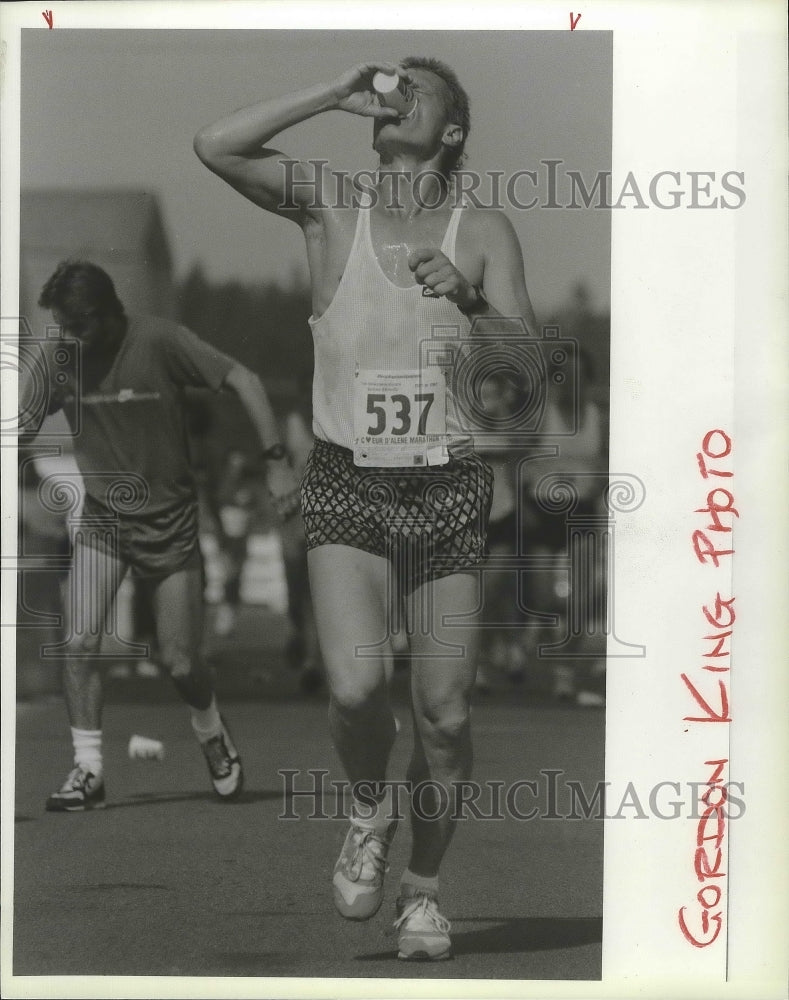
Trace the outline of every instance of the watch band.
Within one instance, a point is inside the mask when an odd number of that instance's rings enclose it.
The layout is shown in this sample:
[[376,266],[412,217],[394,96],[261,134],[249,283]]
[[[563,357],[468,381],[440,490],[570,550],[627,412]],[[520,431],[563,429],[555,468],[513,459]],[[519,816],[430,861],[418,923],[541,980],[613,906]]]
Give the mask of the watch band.
[[477,286],[473,286],[476,294],[476,297],[473,303],[467,307],[458,306],[459,311],[465,316],[470,317],[486,311],[488,307],[488,303],[481,289]]

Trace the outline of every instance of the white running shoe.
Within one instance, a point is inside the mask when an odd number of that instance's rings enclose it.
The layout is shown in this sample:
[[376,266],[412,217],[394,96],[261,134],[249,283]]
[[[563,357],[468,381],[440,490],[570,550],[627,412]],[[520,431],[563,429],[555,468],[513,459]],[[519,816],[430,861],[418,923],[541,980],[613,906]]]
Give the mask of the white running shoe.
[[384,826],[352,816],[351,824],[335,867],[333,877],[333,895],[335,907],[344,918],[352,920],[367,920],[377,912],[383,900],[383,886],[385,874],[388,868],[386,858],[397,827],[396,818]]
[[50,795],[46,802],[46,811],[84,811],[105,808],[105,790],[103,780],[81,766],[76,766],[69,774],[61,788]]
[[416,891],[413,895],[401,896],[396,903],[398,916],[394,925],[399,933],[399,943],[398,959],[410,961],[438,961],[452,958],[452,949],[449,934],[452,924],[439,913],[437,897],[428,891]]
[[222,800],[229,801],[238,797],[243,790],[243,770],[239,755],[224,721],[222,718],[222,729],[220,734],[200,744],[206,760],[215,792]]

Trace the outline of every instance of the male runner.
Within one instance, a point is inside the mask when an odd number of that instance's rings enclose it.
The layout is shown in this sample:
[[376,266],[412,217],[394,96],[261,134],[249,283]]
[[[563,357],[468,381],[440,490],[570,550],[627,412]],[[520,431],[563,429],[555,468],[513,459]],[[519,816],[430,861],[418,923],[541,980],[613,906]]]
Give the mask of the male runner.
[[64,690],[74,746],[74,767],[61,788],[50,796],[45,807],[51,811],[75,811],[103,807],[105,800],[102,752],[102,684],[96,656],[116,592],[128,568],[150,582],[160,658],[191,711],[192,725],[206,759],[214,790],[222,800],[232,800],[242,791],[242,763],[217,706],[211,676],[200,655],[203,619],[203,568],[198,539],[198,510],[195,483],[189,461],[183,391],[188,386],[234,391],[253,423],[267,458],[267,486],[284,510],[297,487],[278,438],[274,417],[262,384],[252,372],[171,321],[147,316],[127,316],[108,274],[89,262],[64,262],[58,267],[42,289],[39,304],[50,311],[64,335],[80,344],[81,384],[52,385],[49,412],[62,408],[74,431],[74,449],[86,491],[81,523],[99,525],[101,530],[75,531],[70,583],[68,644],[64,673]]
[[[349,830],[333,876],[335,906],[348,919],[368,919],[381,906],[387,851],[396,827],[396,811],[385,770],[397,728],[386,693],[391,651],[388,608],[401,606],[386,589],[395,581],[406,607],[412,664],[411,687],[415,736],[408,779],[432,793],[411,797],[412,849],[398,897],[399,958],[436,960],[451,956],[450,926],[438,909],[438,870],[453,833],[452,806],[442,808],[456,783],[469,777],[472,758],[468,703],[474,680],[478,575],[471,570],[482,561],[491,488],[491,471],[473,452],[455,411],[450,384],[443,408],[440,378],[424,367],[420,346],[441,326],[469,330],[472,316],[521,317],[533,333],[534,323],[518,241],[504,213],[453,206],[451,177],[462,158],[469,127],[469,101],[452,70],[434,59],[409,58],[399,66],[372,62],[356,66],[334,80],[236,112],[197,134],[195,148],[200,160],[252,202],[302,227],[312,279],[315,372],[313,390],[315,445],[302,485],[302,506],[308,542],[314,606],[331,695],[329,728],[349,778],[357,788]],[[362,196],[350,177],[332,174],[328,163],[293,162],[267,144],[282,131],[321,113],[337,109],[374,119],[373,146],[379,157],[379,171]],[[398,72],[417,98],[407,117],[381,105],[372,85],[375,72]],[[446,458],[434,442],[450,440]],[[462,616],[463,624],[444,622],[448,615]]]

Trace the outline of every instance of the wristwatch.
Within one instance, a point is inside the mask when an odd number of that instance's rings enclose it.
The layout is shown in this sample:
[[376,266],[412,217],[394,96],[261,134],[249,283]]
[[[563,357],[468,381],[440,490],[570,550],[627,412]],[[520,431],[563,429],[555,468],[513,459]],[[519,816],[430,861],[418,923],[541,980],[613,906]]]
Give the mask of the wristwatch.
[[486,312],[489,306],[487,301],[481,289],[477,286],[473,286],[476,296],[475,300],[470,306],[466,307],[458,306],[459,311],[464,315],[469,317]]
[[277,443],[261,451],[260,457],[267,460],[280,460],[286,457],[287,453],[285,448],[282,443]]

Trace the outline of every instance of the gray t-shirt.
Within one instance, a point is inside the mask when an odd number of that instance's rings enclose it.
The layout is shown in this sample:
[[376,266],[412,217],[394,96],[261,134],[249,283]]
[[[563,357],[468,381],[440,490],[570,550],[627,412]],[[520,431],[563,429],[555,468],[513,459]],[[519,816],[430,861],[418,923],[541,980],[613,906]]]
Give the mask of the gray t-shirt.
[[196,501],[196,486],[190,465],[183,391],[186,387],[207,388],[218,391],[236,362],[183,327],[164,319],[147,316],[131,316],[124,336],[114,356],[102,359],[82,354],[81,386],[69,385],[54,400],[53,410],[61,407],[74,432],[75,457],[83,475],[87,495],[103,505],[108,505],[108,490],[120,483],[125,476],[146,483],[147,501],[137,512],[142,516]]

